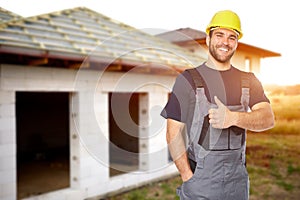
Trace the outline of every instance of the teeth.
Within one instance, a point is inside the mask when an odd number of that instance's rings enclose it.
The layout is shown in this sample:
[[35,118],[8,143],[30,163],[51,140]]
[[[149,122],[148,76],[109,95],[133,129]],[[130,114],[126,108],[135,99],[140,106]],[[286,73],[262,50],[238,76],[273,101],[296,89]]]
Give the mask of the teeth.
[[227,52],[229,50],[225,48],[220,48],[221,51],[223,51]]

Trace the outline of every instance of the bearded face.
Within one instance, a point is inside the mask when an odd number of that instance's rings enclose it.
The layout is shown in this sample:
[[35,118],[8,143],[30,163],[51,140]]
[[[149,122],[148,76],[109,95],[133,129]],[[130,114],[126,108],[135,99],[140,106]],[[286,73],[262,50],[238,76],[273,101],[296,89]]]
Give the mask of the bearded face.
[[236,50],[238,42],[238,35],[233,31],[227,29],[219,28],[220,29],[213,30],[213,32],[209,38],[208,45],[210,55],[218,62],[223,63],[230,62],[230,60],[234,54]]

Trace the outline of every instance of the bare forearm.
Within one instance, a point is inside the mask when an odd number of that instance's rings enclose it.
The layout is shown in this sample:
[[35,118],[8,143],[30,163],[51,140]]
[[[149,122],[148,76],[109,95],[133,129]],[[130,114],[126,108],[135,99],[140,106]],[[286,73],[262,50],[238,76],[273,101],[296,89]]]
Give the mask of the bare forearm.
[[177,168],[179,172],[182,177],[183,182],[184,181],[188,179],[191,173],[191,171],[185,146],[183,143],[183,141],[179,141],[174,138],[168,145],[170,153]]
[[274,125],[274,117],[272,109],[268,102],[263,102],[255,104],[251,109],[251,112],[239,112],[231,111],[215,96],[215,100],[217,104],[218,108],[215,109],[213,108],[209,110],[209,121],[213,128],[223,129],[232,126],[238,126],[238,127],[254,131],[263,131],[272,128]]
[[193,173],[192,173],[188,159],[187,153],[182,154],[179,158],[177,158],[174,162],[180,174],[183,181],[185,181],[189,179],[189,178],[193,176]]
[[170,119],[168,119],[167,132],[166,138],[167,140],[168,146],[170,153],[179,172],[181,176],[183,181],[185,181],[189,179],[193,174],[190,168],[190,167],[186,150],[186,146],[182,135],[182,131],[184,127],[184,125],[180,123]]
[[260,105],[262,106],[255,109],[251,112],[235,112],[233,113],[234,117],[234,125],[238,126],[239,127],[258,132],[266,130],[272,128],[274,125],[274,117],[271,107],[270,109],[268,105]]

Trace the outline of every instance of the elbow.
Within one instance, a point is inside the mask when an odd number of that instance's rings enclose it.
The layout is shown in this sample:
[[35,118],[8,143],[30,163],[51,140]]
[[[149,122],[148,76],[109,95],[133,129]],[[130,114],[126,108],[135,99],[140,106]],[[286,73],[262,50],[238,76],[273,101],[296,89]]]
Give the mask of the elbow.
[[262,132],[266,131],[275,127],[275,120],[274,115],[271,111],[268,115],[265,115],[261,121],[260,126],[259,126],[255,129],[248,129],[255,132]]
[[273,114],[270,121],[270,125],[269,123],[270,126],[270,129],[275,127],[275,119]]
[[266,118],[268,119],[266,124],[265,122],[266,128],[265,126],[265,130],[267,130],[271,129],[275,127],[275,118],[273,112],[272,111],[268,117]]
[[270,112],[270,115],[269,119],[270,119],[269,125],[270,129],[275,127],[275,117],[273,111]]
[[265,112],[264,120],[265,118],[265,130],[267,130],[271,129],[275,127],[275,116],[273,111],[271,107],[270,106],[267,112]]
[[275,120],[273,120],[275,119],[271,120],[269,124],[269,128],[267,129],[271,129],[275,127]]

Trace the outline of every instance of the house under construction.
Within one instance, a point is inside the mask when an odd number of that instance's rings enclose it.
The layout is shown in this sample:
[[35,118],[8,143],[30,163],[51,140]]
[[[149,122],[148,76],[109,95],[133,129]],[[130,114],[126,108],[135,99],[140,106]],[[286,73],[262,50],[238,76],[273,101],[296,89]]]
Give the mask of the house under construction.
[[184,69],[197,66],[205,60],[205,54],[201,56],[159,37],[151,35],[86,8],[79,7],[31,17],[24,18],[1,8],[0,41],[1,62],[0,67],[0,200],[29,199],[45,199],[49,200],[66,199],[78,200],[96,198],[123,191],[154,181],[165,179],[178,173],[170,158],[165,139],[165,121],[159,115],[162,108],[166,103],[176,77]]

